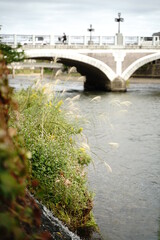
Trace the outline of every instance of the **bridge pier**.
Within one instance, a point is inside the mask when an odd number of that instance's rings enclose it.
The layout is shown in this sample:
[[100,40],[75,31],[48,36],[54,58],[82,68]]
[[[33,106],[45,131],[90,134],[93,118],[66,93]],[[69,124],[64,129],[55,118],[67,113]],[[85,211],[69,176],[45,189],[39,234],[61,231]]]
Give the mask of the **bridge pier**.
[[114,92],[126,92],[127,88],[126,89],[126,84],[125,80],[124,80],[120,77],[118,77],[114,79],[111,83],[111,91]]
[[110,92],[111,90],[110,84],[105,83],[107,84],[102,83],[104,84],[94,84],[87,81],[85,81],[84,84],[84,90],[87,91],[103,91]]

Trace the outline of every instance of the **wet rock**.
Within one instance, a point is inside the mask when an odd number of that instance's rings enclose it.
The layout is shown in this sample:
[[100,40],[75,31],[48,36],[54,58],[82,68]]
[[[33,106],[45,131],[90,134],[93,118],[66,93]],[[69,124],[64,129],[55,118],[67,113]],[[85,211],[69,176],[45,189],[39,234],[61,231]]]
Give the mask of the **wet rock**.
[[80,228],[77,230],[77,234],[79,235],[81,240],[102,240],[102,238],[99,232],[98,231],[96,232],[94,228],[90,227],[83,227],[85,228]]
[[51,234],[52,238],[52,239],[59,240],[80,240],[80,238],[69,230],[67,227],[62,224],[60,220],[54,217],[51,211],[50,211],[44,206],[41,203],[37,202],[38,205],[41,210],[41,220],[42,222],[41,227],[44,231],[48,231]]

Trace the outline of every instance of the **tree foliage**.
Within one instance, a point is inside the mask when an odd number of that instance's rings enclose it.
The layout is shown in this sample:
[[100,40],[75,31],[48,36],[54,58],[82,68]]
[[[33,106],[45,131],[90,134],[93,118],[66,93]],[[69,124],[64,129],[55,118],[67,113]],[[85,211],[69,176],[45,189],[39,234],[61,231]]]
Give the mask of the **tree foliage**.
[[25,57],[24,51],[22,49],[21,51],[20,45],[16,48],[12,48],[12,47],[2,43],[0,43],[0,50],[3,55],[3,57],[5,61],[6,64],[11,64],[9,63],[23,61]]

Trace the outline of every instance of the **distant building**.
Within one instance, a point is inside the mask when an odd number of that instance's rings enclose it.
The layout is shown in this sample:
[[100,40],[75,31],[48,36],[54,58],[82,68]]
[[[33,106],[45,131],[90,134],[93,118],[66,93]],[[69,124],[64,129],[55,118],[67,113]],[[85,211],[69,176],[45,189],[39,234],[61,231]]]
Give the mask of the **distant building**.
[[153,33],[152,36],[160,36],[160,32],[156,32],[158,33]]

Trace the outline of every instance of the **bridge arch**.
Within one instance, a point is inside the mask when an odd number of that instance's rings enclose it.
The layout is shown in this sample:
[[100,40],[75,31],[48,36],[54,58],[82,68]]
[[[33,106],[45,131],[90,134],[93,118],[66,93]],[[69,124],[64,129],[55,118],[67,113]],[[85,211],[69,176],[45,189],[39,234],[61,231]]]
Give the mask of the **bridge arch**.
[[85,89],[90,90],[111,90],[111,83],[115,78],[115,74],[114,72],[108,65],[101,61],[91,57],[78,53],[76,53],[70,50],[69,52],[64,50],[50,49],[27,49],[29,50],[25,50],[26,57],[29,58],[56,58],[58,62],[61,62],[66,64],[67,65],[71,66],[75,66],[77,69],[81,74],[86,76],[86,81],[84,84]]
[[142,66],[150,62],[160,59],[160,53],[153,53],[153,54],[143,57],[137,60],[130,65],[122,74],[122,78],[126,81],[130,78],[133,73]]

